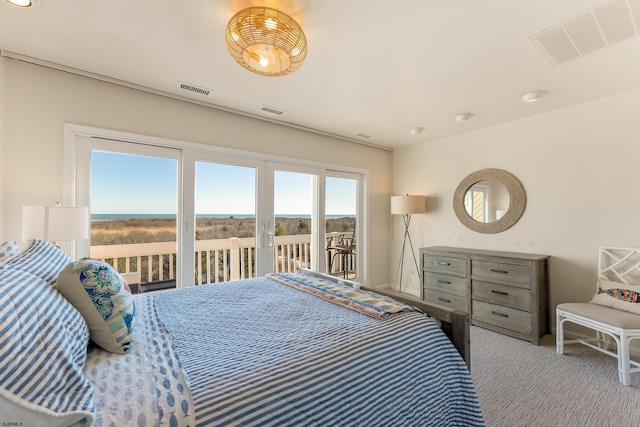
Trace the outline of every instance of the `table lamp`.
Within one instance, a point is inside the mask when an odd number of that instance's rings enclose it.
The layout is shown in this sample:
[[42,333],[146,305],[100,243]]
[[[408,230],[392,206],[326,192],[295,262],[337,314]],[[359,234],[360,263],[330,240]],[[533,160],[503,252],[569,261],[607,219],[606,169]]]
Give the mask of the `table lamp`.
[[38,239],[48,241],[55,244],[61,241],[73,241],[77,240],[88,239],[89,235],[89,212],[88,207],[84,206],[65,207],[61,206],[23,206],[23,214],[22,237],[24,241],[31,239]]

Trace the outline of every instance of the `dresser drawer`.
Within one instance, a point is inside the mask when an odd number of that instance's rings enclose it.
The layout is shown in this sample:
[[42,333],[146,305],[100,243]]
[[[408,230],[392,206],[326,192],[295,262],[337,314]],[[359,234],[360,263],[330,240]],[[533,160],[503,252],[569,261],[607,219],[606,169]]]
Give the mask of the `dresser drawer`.
[[512,264],[471,259],[471,274],[473,279],[484,279],[488,281],[502,283],[529,289],[529,266],[522,264]]
[[425,288],[424,291],[424,299],[427,301],[442,305],[456,310],[462,310],[460,311],[470,312],[470,308],[469,299],[466,297],[462,297],[454,295],[448,294],[447,293]]
[[429,289],[436,290],[463,297],[467,297],[469,294],[468,280],[466,278],[429,272],[424,272],[423,283],[424,281],[424,287]]
[[472,299],[478,300],[529,312],[531,308],[530,295],[530,291],[527,289],[494,283],[472,280]]
[[502,306],[474,300],[472,303],[473,316],[473,320],[496,326],[520,333],[530,335],[531,333],[531,317],[530,313]]
[[439,255],[423,254],[423,270],[428,271],[465,277],[467,276],[467,262],[465,258],[459,258],[443,256]]

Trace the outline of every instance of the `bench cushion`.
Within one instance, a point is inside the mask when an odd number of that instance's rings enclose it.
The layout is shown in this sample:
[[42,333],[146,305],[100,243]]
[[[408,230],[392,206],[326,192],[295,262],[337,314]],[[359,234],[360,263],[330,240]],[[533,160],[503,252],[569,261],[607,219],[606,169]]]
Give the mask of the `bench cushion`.
[[640,316],[632,313],[592,303],[565,303],[557,305],[557,309],[597,321],[609,324],[613,326],[625,329],[640,329]]

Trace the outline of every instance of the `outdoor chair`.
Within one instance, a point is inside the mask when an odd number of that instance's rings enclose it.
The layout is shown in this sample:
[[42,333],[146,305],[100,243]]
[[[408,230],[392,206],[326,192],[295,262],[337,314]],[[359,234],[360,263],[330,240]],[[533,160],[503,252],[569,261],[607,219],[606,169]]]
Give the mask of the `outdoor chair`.
[[328,270],[331,274],[336,256],[340,257],[342,265],[342,272],[345,279],[346,279],[348,274],[350,261],[355,263],[354,259],[356,252],[356,239],[355,224],[353,233],[341,234],[336,245],[327,246],[326,250],[329,252],[329,263]]

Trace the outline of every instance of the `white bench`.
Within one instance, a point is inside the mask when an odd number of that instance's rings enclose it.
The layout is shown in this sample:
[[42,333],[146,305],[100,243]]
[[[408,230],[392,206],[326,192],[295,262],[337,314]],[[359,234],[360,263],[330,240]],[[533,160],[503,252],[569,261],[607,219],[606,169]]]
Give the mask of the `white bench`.
[[[556,349],[559,354],[564,354],[564,344],[579,343],[595,349],[616,358],[618,362],[619,381],[626,386],[630,384],[630,373],[640,372],[640,363],[630,359],[630,344],[632,340],[640,338],[640,313],[640,303],[635,304],[622,301],[607,295],[598,295],[598,301],[603,299],[608,306],[597,304],[593,302],[583,303],[567,303],[559,304],[556,309]],[[606,283],[607,288],[611,287],[611,282],[617,282],[617,288],[636,290],[640,284],[640,248],[599,247],[598,276],[598,281],[595,287],[596,294],[601,283]],[[581,339],[565,340],[564,335],[564,326],[567,321],[594,330],[596,334],[596,339]],[[617,347],[612,351],[608,346],[607,337],[612,337]]]

